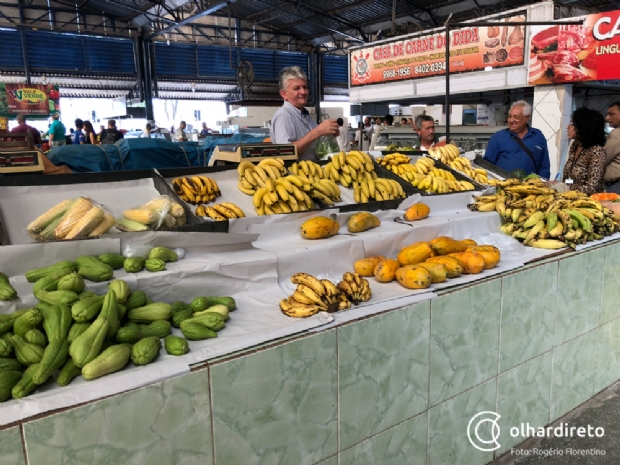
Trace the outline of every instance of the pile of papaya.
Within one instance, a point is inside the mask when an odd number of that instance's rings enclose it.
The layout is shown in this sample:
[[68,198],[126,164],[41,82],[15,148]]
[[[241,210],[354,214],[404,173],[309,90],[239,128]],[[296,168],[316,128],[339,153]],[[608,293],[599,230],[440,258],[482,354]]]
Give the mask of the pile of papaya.
[[417,242],[406,246],[401,249],[395,259],[378,256],[369,257],[358,260],[354,263],[354,271],[365,277],[374,277],[377,282],[386,283],[396,280],[403,286],[410,289],[424,289],[435,283],[441,283],[451,278],[456,278],[463,274],[476,274],[495,267],[500,261],[500,252],[497,247],[490,245],[478,245],[473,239],[456,240],[447,236],[441,236],[427,242]]

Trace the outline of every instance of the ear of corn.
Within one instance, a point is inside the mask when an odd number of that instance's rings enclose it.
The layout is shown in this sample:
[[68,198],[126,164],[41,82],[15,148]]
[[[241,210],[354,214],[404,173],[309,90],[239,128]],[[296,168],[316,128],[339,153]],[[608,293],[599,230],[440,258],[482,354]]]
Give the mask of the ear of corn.
[[123,215],[126,219],[140,223],[144,225],[148,225],[156,222],[159,218],[159,214],[156,212],[147,208],[137,208],[123,211]]
[[161,197],[157,197],[142,205],[141,208],[147,208],[145,209],[155,210],[159,212],[170,209],[171,202],[168,198],[164,196],[159,196]]
[[113,215],[109,214],[105,214],[103,218],[88,235],[88,237],[97,237],[105,233],[111,229],[115,225],[116,221]]
[[46,240],[53,240],[55,237],[55,231],[58,226],[62,220],[63,219],[62,217],[58,217],[57,219],[48,224],[48,226],[42,231],[39,234],[40,237]]
[[62,217],[72,205],[76,201],[73,199],[66,199],[50,209],[43,214],[38,217],[26,227],[27,231],[35,233],[39,232],[43,230],[49,225],[56,220]]
[[121,231],[127,232],[144,231],[149,230],[148,226],[141,223],[124,218],[120,218],[116,220],[115,227]]
[[104,211],[98,207],[93,207],[81,218],[63,239],[67,240],[85,237],[99,224],[104,217]]
[[172,202],[170,210],[170,213],[173,217],[178,218],[182,216],[184,216],[184,212],[183,207],[179,204],[175,202]]
[[92,203],[88,199],[81,197],[75,201],[75,202],[67,212],[60,223],[55,230],[55,237],[58,239],[64,239],[65,237],[71,230],[84,216],[93,207]]

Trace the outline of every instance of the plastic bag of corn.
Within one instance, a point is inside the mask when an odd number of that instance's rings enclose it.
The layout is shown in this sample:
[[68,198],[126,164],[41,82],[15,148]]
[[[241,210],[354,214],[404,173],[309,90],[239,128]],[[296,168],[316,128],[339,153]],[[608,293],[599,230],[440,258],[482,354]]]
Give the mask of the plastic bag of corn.
[[38,217],[26,227],[26,231],[33,239],[46,241],[59,240],[68,240],[98,237],[112,228],[115,223],[114,215],[108,208],[86,197],[80,197],[65,200],[56,205]]
[[168,196],[161,195],[140,206],[123,211],[123,218],[117,219],[115,227],[120,230],[126,232],[141,231],[158,229],[164,227],[172,227],[186,225],[186,220],[185,211],[181,205]]

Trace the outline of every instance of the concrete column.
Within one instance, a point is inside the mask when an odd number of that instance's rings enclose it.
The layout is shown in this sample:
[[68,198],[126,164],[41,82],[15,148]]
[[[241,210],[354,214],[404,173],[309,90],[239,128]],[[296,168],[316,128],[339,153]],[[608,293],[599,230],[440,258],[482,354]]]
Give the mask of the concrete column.
[[550,159],[551,179],[552,181],[560,169],[561,158],[568,148],[569,142],[566,134],[566,130],[573,110],[573,87],[571,83],[567,85],[539,86],[534,87],[534,98],[531,122],[531,126],[540,130],[545,136],[547,140]]

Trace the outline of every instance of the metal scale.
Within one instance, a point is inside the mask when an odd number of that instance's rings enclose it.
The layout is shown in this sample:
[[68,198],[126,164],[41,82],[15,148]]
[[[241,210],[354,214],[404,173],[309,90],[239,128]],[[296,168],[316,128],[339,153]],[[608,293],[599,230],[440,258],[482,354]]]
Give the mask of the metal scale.
[[0,132],[0,174],[13,174],[26,173],[43,172],[45,168],[39,151],[34,148],[34,144],[30,133],[16,133]]
[[280,158],[284,160],[297,160],[298,158],[295,145],[291,144],[253,143],[249,144],[240,144],[220,145],[216,146],[207,166],[213,166],[218,162],[227,163],[239,163],[243,161],[258,162],[266,158]]

